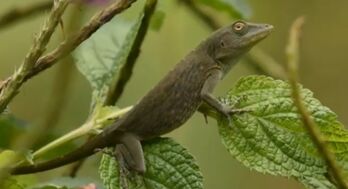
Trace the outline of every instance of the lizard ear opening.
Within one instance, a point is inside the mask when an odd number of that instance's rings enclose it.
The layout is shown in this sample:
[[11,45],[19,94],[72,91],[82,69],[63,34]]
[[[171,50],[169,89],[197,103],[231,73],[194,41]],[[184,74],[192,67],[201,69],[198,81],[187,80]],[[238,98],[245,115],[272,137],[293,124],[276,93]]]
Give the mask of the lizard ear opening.
[[224,48],[226,46],[224,41],[222,39],[220,42],[220,47]]

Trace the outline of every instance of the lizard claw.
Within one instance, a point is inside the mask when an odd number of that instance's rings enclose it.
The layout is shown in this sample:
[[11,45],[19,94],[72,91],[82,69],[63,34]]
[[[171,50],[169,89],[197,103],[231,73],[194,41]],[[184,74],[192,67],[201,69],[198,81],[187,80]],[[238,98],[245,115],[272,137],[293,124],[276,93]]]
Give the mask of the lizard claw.
[[224,108],[223,112],[222,112],[224,116],[228,121],[228,125],[231,126],[232,126],[232,116],[236,114],[240,114],[248,112],[251,112],[251,110],[244,109],[240,109],[227,107],[225,108]]

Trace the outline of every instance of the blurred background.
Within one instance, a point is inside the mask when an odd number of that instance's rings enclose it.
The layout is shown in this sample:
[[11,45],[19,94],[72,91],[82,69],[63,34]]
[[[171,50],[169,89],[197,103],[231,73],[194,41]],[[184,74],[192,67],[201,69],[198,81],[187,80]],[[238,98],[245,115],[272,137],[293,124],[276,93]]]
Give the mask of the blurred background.
[[[342,0],[331,1],[323,0],[293,0],[289,1],[267,0],[248,0],[251,12],[250,21],[268,23],[275,26],[275,32],[258,46],[283,66],[285,59],[284,53],[287,42],[289,27],[294,19],[303,14],[306,18],[302,43],[300,72],[302,84],[314,92],[315,97],[338,114],[340,121],[344,124],[348,124],[348,89],[346,83],[348,83],[348,1]],[[79,126],[87,119],[91,97],[91,90],[89,84],[73,65],[74,64],[57,64],[57,65],[32,79],[23,86],[19,94],[10,105],[10,110],[19,119],[25,121],[28,131],[31,126],[49,124],[53,121],[56,125],[48,134],[57,137]],[[182,58],[212,31],[204,23],[190,12],[186,7],[174,0],[159,1],[158,8],[166,13],[163,24],[159,31],[150,30],[145,40],[142,51],[134,70],[133,75],[117,106],[123,107],[133,104],[138,100]],[[202,115],[197,113],[182,127],[169,135],[188,149],[196,157],[204,176],[205,188],[210,189],[216,188],[221,189],[236,188],[240,189],[257,188],[269,189],[282,188],[287,189],[304,188],[301,184],[289,179],[264,175],[246,168],[238,162],[226,151],[219,138],[215,121],[211,119],[207,125]],[[0,28],[0,79],[4,79],[12,73],[19,66],[32,43],[34,34],[39,31],[46,14],[39,14],[4,28]],[[241,63],[237,65],[217,88],[215,95],[224,95],[240,77],[258,73],[245,64]],[[58,119],[47,118],[53,108],[54,100],[60,97],[62,89],[54,86],[62,82],[68,82],[67,89],[68,93],[62,105],[62,113]],[[10,0],[0,2],[0,15],[15,6],[25,6],[39,1]],[[93,157],[83,167],[79,175],[89,177],[96,175],[97,157]],[[228,24],[233,21],[224,13],[209,11],[209,14],[217,18],[219,23]],[[68,17],[83,11],[93,12],[99,8],[70,9]],[[49,47],[54,47],[64,36],[59,29]],[[67,25],[68,31],[77,29],[80,24]],[[41,175],[53,178],[56,173],[49,172]],[[66,75],[65,80],[57,80],[61,74]],[[64,167],[57,171],[65,172]]]

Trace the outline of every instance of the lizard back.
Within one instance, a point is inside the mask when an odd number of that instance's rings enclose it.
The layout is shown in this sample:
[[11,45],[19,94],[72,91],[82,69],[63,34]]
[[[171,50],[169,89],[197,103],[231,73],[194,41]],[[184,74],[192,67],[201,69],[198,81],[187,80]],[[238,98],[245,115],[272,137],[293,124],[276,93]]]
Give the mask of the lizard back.
[[[212,61],[201,61],[206,59],[202,58],[203,57],[210,58],[206,55],[202,54],[197,54],[197,49],[188,55],[180,62],[151,90],[144,96],[134,108],[119,121],[117,130],[122,130],[136,134],[141,139],[146,139],[165,134],[177,128],[187,121],[198,108],[202,101],[200,96],[200,92],[206,77],[206,68],[211,67]],[[196,57],[200,55],[200,59]]]

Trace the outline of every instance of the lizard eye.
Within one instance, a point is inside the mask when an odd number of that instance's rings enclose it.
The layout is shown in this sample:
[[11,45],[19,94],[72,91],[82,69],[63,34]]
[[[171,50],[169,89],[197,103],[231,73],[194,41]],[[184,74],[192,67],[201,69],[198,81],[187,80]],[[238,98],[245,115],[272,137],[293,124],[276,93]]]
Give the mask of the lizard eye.
[[245,22],[241,21],[238,21],[234,23],[232,27],[234,32],[238,34],[245,34],[245,33],[247,30],[247,24]]

